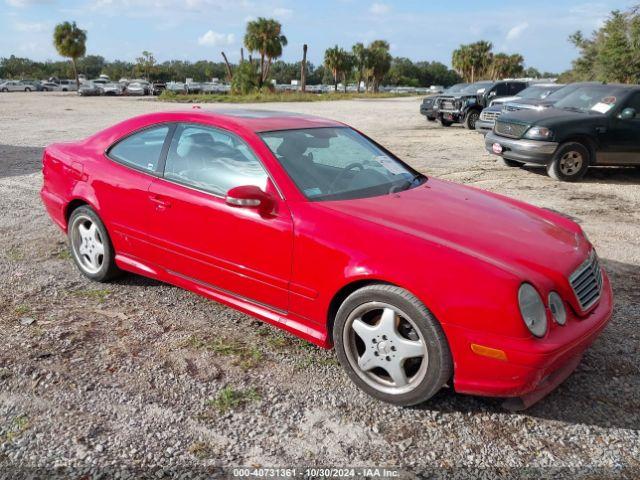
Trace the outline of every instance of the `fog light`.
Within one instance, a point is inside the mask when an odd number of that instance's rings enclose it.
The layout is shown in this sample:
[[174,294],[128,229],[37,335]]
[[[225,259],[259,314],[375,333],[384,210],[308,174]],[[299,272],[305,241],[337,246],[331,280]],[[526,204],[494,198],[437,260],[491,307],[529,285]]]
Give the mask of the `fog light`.
[[471,350],[475,353],[479,355],[500,360],[507,361],[507,357],[506,353],[502,350],[492,348],[477,344],[473,343],[471,345]]

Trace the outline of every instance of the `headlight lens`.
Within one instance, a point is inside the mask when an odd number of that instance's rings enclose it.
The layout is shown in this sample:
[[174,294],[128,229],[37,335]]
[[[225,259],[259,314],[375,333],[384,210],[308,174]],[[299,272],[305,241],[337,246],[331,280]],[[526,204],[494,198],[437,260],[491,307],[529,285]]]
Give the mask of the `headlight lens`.
[[567,318],[566,310],[563,302],[559,294],[555,292],[551,292],[549,295],[548,300],[549,307],[556,322],[560,325],[565,325]]
[[533,286],[527,283],[521,285],[518,294],[518,301],[521,314],[526,326],[532,334],[538,337],[543,337],[547,330],[547,323],[545,307],[541,297]]
[[530,128],[527,131],[524,136],[526,138],[538,140],[546,140],[550,139],[554,135],[552,131],[545,127],[534,126]]

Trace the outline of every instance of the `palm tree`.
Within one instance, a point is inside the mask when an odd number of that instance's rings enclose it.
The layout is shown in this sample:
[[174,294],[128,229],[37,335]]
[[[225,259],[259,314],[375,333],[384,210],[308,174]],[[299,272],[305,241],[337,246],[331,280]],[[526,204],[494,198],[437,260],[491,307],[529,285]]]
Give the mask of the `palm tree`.
[[368,51],[363,44],[364,43],[359,42],[352,46],[352,54],[356,71],[357,90],[360,94],[360,85],[362,81],[365,74],[365,70],[367,63],[367,59]]
[[392,57],[389,51],[390,47],[388,42],[384,40],[375,40],[368,45],[367,52],[367,68],[373,80],[373,91],[377,92],[383,78],[388,72],[391,66]]
[[343,49],[335,45],[334,47],[330,48],[325,51],[324,59],[324,63],[327,69],[329,69],[332,73],[334,81],[334,91],[337,91],[338,79],[342,71],[344,60],[343,60],[346,53]]
[[86,42],[87,36],[85,31],[77,27],[76,22],[64,22],[57,25],[54,30],[53,37],[53,42],[56,49],[60,55],[71,59],[76,82],[78,89],[80,84],[76,65],[77,59],[83,57],[86,52]]
[[282,55],[283,47],[287,45],[287,39],[282,33],[282,27],[280,23],[273,19],[268,19],[261,17],[256,20],[248,22],[244,39],[244,46],[251,52],[259,52],[260,56],[260,72],[259,85],[261,86],[267,80],[271,63],[274,58],[278,58]]

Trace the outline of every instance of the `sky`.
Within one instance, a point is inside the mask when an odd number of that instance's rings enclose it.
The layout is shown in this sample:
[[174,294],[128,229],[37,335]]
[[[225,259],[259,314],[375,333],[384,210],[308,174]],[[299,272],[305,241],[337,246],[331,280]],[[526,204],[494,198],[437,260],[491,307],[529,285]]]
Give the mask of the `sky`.
[[640,0],[613,0],[605,1],[571,0],[502,1],[496,0],[410,0],[393,2],[389,0],[125,0],[0,0],[0,32],[0,57],[15,55],[40,60],[60,60],[52,44],[52,32],[55,24],[64,20],[75,21],[88,33],[87,53],[101,55],[108,59],[134,60],[144,50],[151,51],[159,62],[171,59],[222,61],[220,51],[225,51],[232,62],[238,59],[246,22],[261,16],[279,19],[289,42],[283,53],[283,60],[296,61],[301,58],[303,43],[309,44],[308,58],[312,63],[321,64],[325,48],[336,45],[347,48],[359,41],[366,43],[376,39],[389,40],[392,55],[418,60],[438,60],[450,66],[451,52],[461,44],[483,39],[493,42],[494,51],[524,54],[526,66],[533,66],[542,71],[560,72],[569,69],[578,52],[566,39],[578,29],[588,34],[601,25],[611,10],[629,8]]

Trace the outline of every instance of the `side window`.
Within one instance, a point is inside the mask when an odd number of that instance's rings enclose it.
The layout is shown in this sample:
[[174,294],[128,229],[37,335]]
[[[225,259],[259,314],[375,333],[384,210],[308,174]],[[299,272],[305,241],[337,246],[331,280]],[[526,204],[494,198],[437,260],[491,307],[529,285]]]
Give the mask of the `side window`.
[[108,152],[109,157],[119,162],[130,165],[136,168],[149,171],[154,171],[158,164],[163,146],[169,129],[168,125],[146,129],[131,135],[122,140],[111,148]]
[[636,115],[635,119],[639,119],[640,117],[640,93],[635,93],[626,101],[624,107],[623,105],[623,109],[626,108],[631,108],[635,109],[636,113]]
[[526,84],[519,82],[512,82],[508,84],[508,87],[509,95],[516,95],[526,87]]
[[507,83],[498,83],[492,90],[496,92],[496,96],[504,96],[508,95]]
[[165,166],[164,177],[168,179],[222,196],[226,194],[230,189],[238,186],[253,185],[265,190],[268,177],[260,162],[246,144],[236,136],[217,129],[190,125],[180,125],[176,130],[170,146]]

